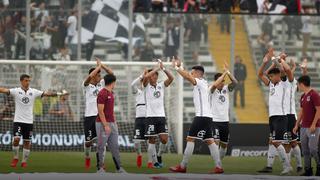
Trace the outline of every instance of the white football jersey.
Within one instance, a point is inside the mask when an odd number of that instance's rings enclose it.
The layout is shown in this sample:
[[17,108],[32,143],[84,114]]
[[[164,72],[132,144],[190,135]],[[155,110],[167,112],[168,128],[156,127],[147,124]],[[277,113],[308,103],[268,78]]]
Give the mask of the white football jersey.
[[221,90],[215,89],[213,93],[210,92],[210,97],[209,95],[211,109],[213,117],[213,121],[216,122],[229,122],[229,92],[228,85],[225,85]]
[[88,86],[84,86],[84,81],[82,84],[83,90],[85,97],[85,117],[97,116],[98,112],[97,105],[97,96],[99,92],[105,85],[103,78],[97,85],[89,84]]
[[146,117],[165,117],[164,102],[164,89],[165,87],[164,82],[158,82],[156,86],[155,87],[149,84],[144,88],[146,103]]
[[212,112],[210,111],[209,94],[208,83],[205,79],[201,79],[195,78],[197,84],[194,86],[193,91],[193,99],[195,110],[195,116],[198,117],[208,117],[212,118]]
[[144,91],[138,88],[137,91],[136,96],[135,100],[136,98],[136,118],[145,117],[146,117],[146,107],[145,96]]
[[294,114],[296,117],[296,111],[295,98],[295,94],[297,91],[297,82],[295,78],[291,83],[287,78],[286,82],[287,84],[285,100],[285,104],[286,114]]
[[275,84],[273,84],[270,80],[269,87],[269,117],[274,116],[281,116],[286,115],[285,105],[286,107],[285,101],[285,97],[288,86],[288,83],[284,81],[280,81],[279,83]]
[[29,124],[33,124],[33,112],[34,102],[37,97],[41,97],[42,96],[44,92],[36,89],[30,88],[26,91],[25,91],[20,87],[18,88],[13,88],[8,91],[10,91],[10,95],[14,97],[15,105],[15,109],[14,122],[17,122]]

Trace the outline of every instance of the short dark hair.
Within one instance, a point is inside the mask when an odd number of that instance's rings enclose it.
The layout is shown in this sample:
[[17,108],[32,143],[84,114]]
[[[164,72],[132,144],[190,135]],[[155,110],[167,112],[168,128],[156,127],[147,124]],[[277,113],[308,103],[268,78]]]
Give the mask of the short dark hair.
[[[153,69],[149,69],[148,72],[148,73],[152,71],[153,71]],[[155,73],[158,75],[158,72]]]
[[311,83],[311,79],[310,76],[306,75],[302,75],[304,76],[299,77],[297,81],[299,82],[297,83],[302,83],[303,84],[307,87],[310,87]]
[[281,72],[279,68],[275,67],[276,68],[272,68],[268,73],[268,75],[274,74],[273,75],[277,74],[281,74],[279,73]]
[[199,65],[195,66],[193,66],[192,69],[195,70],[203,72],[202,73],[206,72],[204,71],[204,67]]
[[[90,75],[91,73],[91,72],[95,70],[95,68],[90,68],[89,73]],[[97,72],[100,73],[100,70]]]
[[20,81],[24,80],[26,78],[30,78],[30,75],[24,74],[23,73],[20,77]]
[[104,77],[105,85],[109,85],[116,81],[116,76],[112,74],[106,74]]
[[223,75],[221,74],[223,73],[216,73],[214,77],[214,80],[216,80]]

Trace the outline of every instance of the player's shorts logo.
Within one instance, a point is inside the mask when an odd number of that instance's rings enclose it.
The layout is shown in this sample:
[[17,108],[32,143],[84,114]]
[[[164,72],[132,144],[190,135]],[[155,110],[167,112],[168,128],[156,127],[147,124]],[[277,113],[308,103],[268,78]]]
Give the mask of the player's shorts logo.
[[221,101],[222,103],[226,101],[225,97],[221,95],[222,96],[219,96],[220,103]]
[[155,98],[159,98],[161,95],[160,91],[155,91],[153,95],[154,95]]
[[198,137],[203,138],[206,133],[206,131],[204,130],[202,130],[198,132],[197,135]]
[[270,94],[271,96],[275,94],[275,88],[271,88],[270,90]]
[[22,101],[24,104],[28,104],[30,100],[29,99],[28,97],[24,97],[23,96]]

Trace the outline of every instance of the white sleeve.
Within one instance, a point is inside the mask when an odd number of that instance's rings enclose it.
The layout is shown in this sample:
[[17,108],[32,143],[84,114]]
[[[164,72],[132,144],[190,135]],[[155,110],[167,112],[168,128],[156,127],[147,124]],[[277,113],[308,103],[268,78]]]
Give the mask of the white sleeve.
[[72,23],[72,16],[69,16],[67,21],[68,25],[70,23]]
[[105,83],[104,79],[101,79],[100,83],[101,85],[101,87],[105,87]]
[[34,93],[35,97],[39,97],[43,95],[44,92],[36,89],[34,89]]
[[13,88],[9,89],[9,91],[10,94],[8,94],[13,96],[13,97],[17,95],[18,93],[18,88]]
[[138,92],[138,86],[140,85],[141,77],[140,76],[134,80],[131,84],[131,86],[133,94],[139,93]]
[[[195,77],[196,85],[193,86],[198,86],[199,84],[200,79],[196,78]],[[210,87],[209,86],[209,88],[210,88]]]

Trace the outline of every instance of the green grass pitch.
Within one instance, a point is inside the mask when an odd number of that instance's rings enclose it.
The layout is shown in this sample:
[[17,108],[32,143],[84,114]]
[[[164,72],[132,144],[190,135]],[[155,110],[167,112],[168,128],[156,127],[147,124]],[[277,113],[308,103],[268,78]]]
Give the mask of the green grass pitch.
[[[12,156],[12,152],[0,152],[0,173],[24,173],[35,172],[46,173],[50,172],[65,173],[92,173],[96,172],[95,163],[95,154],[90,155],[92,160],[91,169],[85,171],[83,153],[79,152],[31,152],[27,168],[23,169],[19,166],[12,168],[9,166]],[[226,174],[252,174],[250,175],[259,174],[255,171],[262,169],[266,164],[266,157],[225,157],[222,162]],[[169,172],[168,168],[175,165],[181,161],[183,155],[171,154],[163,154],[163,161],[166,165],[161,169],[150,169],[146,168],[147,154],[143,154],[143,165],[140,169],[136,167],[136,153],[121,153],[121,159],[123,167],[130,173],[167,173]],[[213,161],[209,155],[193,155],[189,162],[188,173],[208,173],[214,166]],[[106,172],[114,172],[115,170],[113,162],[111,158],[110,152],[107,152],[106,161]],[[274,166],[274,170],[272,174],[279,175],[282,169],[277,157]],[[295,171],[295,164],[293,161],[293,167]],[[295,172],[291,175],[297,175]]]

